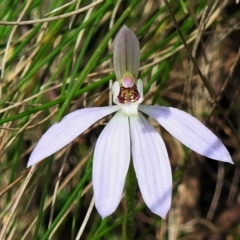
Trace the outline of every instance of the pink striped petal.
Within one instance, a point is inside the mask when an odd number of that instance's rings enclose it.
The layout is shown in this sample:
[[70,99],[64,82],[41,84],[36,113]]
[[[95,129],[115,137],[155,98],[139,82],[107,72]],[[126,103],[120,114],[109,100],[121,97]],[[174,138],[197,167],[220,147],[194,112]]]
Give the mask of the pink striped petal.
[[172,181],[172,177],[170,164],[167,151],[164,143],[162,139],[158,133],[143,116],[140,112],[139,115],[135,117],[130,117],[130,130],[132,146],[132,152],[134,168],[137,176],[138,182],[143,198],[145,202],[152,212],[153,212],[165,219],[166,215],[170,208],[171,203]]
[[56,123],[51,127],[44,133],[34,149],[32,153],[28,162],[27,167],[29,167],[35,164],[56,152],[68,144],[93,124],[100,119],[118,110],[120,108],[117,106],[110,106],[108,107],[88,108],[75,111],[67,115],[58,123]]
[[116,114],[107,125],[102,132],[97,141],[94,153],[93,166],[93,180],[94,198],[96,207],[100,215],[104,218],[111,214],[117,207],[121,199],[121,194],[122,196],[126,175],[129,167],[130,159],[130,145],[129,122],[128,117],[124,116],[120,110]]
[[194,151],[202,155],[215,160],[219,160],[225,162],[233,163],[230,155],[226,148],[218,138],[207,128],[198,120],[192,116],[185,112],[178,109],[169,107],[149,106],[145,106],[141,105],[138,109],[154,118],[160,124],[171,134],[181,142],[188,147]]

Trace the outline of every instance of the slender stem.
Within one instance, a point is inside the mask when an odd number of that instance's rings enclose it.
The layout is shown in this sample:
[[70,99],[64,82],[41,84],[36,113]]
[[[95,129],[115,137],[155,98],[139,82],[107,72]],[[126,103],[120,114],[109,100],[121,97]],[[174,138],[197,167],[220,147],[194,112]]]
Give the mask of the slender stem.
[[135,229],[134,222],[135,202],[135,195],[136,177],[135,172],[133,167],[132,160],[130,164],[130,165],[126,179],[125,188],[125,205],[126,209],[125,210],[126,214],[126,218],[124,222],[123,223],[123,228],[122,239],[125,240],[133,240],[134,238]]

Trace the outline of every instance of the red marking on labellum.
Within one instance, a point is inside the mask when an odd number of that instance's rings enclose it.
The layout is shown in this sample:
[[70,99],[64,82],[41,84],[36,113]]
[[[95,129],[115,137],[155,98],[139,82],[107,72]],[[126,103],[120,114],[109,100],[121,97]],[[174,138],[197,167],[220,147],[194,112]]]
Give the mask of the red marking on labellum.
[[135,84],[134,85],[134,86],[130,88],[126,88],[121,85],[120,90],[118,97],[120,103],[126,103],[137,102],[139,100],[140,96],[137,88]]

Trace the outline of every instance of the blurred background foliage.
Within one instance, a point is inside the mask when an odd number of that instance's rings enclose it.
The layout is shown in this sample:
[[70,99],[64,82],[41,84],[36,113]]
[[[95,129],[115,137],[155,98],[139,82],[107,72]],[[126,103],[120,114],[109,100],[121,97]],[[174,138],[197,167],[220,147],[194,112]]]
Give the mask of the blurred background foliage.
[[[0,5],[0,67],[1,71],[0,86],[0,208],[1,229],[0,239],[59,239],[121,239],[121,225],[124,220],[123,206],[120,204],[116,212],[103,221],[93,206],[91,178],[92,154],[95,142],[109,118],[102,119],[69,145],[48,159],[38,164],[35,171],[25,168],[29,155],[40,137],[54,122],[58,121],[67,113],[79,108],[112,105],[110,88],[115,78],[113,70],[112,58],[113,40],[120,27],[125,24],[134,31],[139,39],[141,48],[141,61],[140,78],[144,81],[145,103],[176,107],[185,110],[198,118],[220,137],[229,150],[235,163],[234,166],[209,160],[194,153],[183,146],[156,123],[152,123],[163,137],[168,149],[174,180],[172,207],[165,221],[155,215],[145,206],[138,188],[136,190],[135,239],[204,240],[240,239],[240,222],[239,166],[240,150],[239,82],[240,74],[239,56],[240,22],[240,5],[234,0],[213,1],[209,0],[168,0],[173,16],[162,0],[137,1],[119,0],[92,1],[86,0],[34,0],[13,1],[1,0]],[[184,47],[183,40],[187,43],[188,48]],[[192,56],[193,62],[188,58]]]

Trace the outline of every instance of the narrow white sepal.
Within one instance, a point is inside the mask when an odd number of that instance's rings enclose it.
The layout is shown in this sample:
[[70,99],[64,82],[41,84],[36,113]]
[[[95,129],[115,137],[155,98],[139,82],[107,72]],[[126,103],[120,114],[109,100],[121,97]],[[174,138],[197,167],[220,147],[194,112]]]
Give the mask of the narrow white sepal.
[[212,159],[221,161],[226,162],[233,163],[231,156],[226,148],[216,135],[214,134],[207,128],[198,120],[192,116],[185,112],[175,108],[167,107],[151,106],[147,106],[141,105],[138,109],[150,116],[158,122],[171,134],[181,142],[188,147],[194,151],[202,155]]
[[140,112],[139,115],[135,117],[130,117],[130,130],[132,146],[132,152],[134,168],[137,176],[138,182],[144,201],[151,211],[163,218],[165,218],[170,208],[171,203],[172,189],[172,176],[170,164],[167,151],[164,143],[162,139],[158,133],[143,116]]
[[119,204],[123,191],[126,175],[129,167],[130,159],[130,145],[129,122],[128,117],[124,116],[120,110],[115,115],[107,125],[102,132],[97,141],[94,153],[93,164],[93,181],[94,199],[96,207],[100,215],[104,218],[114,212]]
[[35,164],[56,152],[65,146],[72,141],[89,127],[97,121],[105,116],[114,112],[120,108],[117,106],[111,106],[109,107],[105,107],[87,108],[78,110],[71,113],[67,115],[58,123],[56,123],[52,126],[44,133],[35,147],[32,153],[28,162],[27,167],[29,167]]

